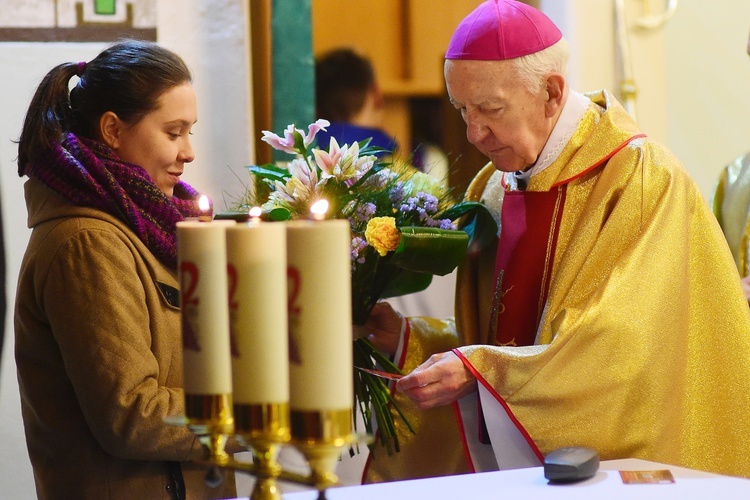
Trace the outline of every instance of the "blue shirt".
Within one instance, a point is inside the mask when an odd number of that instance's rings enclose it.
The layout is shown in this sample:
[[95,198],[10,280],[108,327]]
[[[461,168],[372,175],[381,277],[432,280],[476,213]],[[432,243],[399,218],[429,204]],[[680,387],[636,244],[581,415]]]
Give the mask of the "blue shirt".
[[324,131],[319,131],[316,137],[318,146],[319,147],[327,150],[330,143],[330,137],[334,137],[340,145],[349,144],[371,138],[370,146],[384,149],[391,153],[397,148],[397,141],[380,128],[363,127],[343,122],[334,122]]

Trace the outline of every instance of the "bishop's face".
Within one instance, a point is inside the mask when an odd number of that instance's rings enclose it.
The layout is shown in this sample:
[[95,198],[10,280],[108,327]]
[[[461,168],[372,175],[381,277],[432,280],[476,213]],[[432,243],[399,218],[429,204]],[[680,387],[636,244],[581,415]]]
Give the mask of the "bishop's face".
[[549,93],[544,86],[537,92],[531,93],[516,75],[512,61],[501,61],[446,60],[444,70],[447,89],[451,102],[460,112],[466,124],[468,140],[490,159],[497,170],[509,172],[522,170],[534,164],[548,139],[554,125],[554,120],[547,105]]

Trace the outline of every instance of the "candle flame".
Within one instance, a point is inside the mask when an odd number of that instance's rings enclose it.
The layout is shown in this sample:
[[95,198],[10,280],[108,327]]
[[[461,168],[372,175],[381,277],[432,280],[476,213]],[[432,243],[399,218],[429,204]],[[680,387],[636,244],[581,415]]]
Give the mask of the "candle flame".
[[209,222],[212,220],[211,209],[209,199],[206,195],[201,195],[198,201],[198,205],[200,212],[198,220],[201,222]]
[[310,210],[312,218],[316,220],[323,220],[327,211],[329,207],[329,202],[325,199],[320,199],[311,205]]
[[261,207],[255,206],[249,209],[249,216],[252,218],[260,218],[262,211]]
[[202,212],[208,212],[210,208],[209,198],[205,195],[201,195],[199,198],[198,203],[199,210]]

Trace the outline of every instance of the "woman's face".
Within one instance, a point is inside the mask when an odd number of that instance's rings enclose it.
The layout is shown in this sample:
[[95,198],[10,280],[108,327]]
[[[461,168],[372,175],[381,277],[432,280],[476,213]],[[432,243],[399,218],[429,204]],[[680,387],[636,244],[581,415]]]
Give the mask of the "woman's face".
[[193,161],[194,155],[189,136],[192,126],[197,120],[197,102],[195,93],[191,84],[186,82],[167,91],[158,99],[158,108],[147,114],[134,125],[121,124],[121,129],[115,142],[111,145],[113,149],[123,161],[139,165],[144,168],[158,188],[168,196],[172,196],[175,187],[184,170],[184,164]]

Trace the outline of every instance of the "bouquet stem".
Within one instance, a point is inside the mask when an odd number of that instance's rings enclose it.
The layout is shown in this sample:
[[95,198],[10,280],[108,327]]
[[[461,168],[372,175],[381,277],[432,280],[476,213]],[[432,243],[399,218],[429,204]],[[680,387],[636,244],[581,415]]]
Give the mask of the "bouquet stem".
[[396,427],[391,410],[392,406],[400,416],[409,430],[414,432],[410,424],[404,417],[394,400],[388,384],[381,378],[362,371],[356,368],[386,371],[390,373],[402,374],[400,370],[385,356],[365,338],[359,338],[353,343],[354,379],[354,405],[362,414],[367,434],[375,435],[377,429],[377,440],[370,446],[370,452],[374,455],[376,442],[380,443],[390,455],[400,449]]

